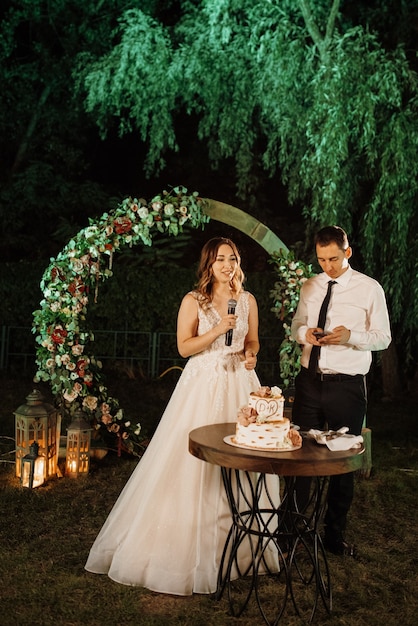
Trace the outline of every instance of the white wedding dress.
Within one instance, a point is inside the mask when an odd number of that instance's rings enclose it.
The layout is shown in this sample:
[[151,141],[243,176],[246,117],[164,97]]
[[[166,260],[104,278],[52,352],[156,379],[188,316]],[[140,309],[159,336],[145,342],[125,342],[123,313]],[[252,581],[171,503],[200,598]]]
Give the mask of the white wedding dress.
[[[242,359],[244,340],[248,330],[249,292],[242,292],[236,307],[237,322],[231,346],[225,346],[225,334],[218,337],[210,348],[188,360],[154,435],[149,445],[116,502],[92,547],[85,567],[89,572],[106,574],[115,581],[127,585],[142,586],[154,591],[179,595],[188,595],[194,593],[211,593],[216,590],[218,567],[231,520],[219,467],[200,460],[191,455],[188,450],[188,435],[191,430],[209,424],[236,421],[237,409],[247,403],[249,393],[259,388],[260,383],[254,371],[246,371]],[[199,334],[203,334],[219,323],[220,317],[214,307],[210,306],[205,312],[199,307]],[[250,547],[240,550],[240,566],[244,572],[251,557]],[[275,555],[266,558],[274,570]]]

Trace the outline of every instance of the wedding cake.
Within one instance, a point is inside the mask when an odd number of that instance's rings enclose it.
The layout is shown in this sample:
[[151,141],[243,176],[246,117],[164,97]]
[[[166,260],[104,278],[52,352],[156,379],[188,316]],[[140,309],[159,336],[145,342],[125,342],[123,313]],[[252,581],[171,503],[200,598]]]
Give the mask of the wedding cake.
[[234,443],[239,446],[261,450],[270,450],[274,451],[292,449],[300,447],[302,442],[301,437],[297,431],[291,428],[289,419],[283,417],[284,399],[280,387],[261,387],[258,391],[250,394],[248,405],[240,408],[237,416],[236,431],[234,437]]

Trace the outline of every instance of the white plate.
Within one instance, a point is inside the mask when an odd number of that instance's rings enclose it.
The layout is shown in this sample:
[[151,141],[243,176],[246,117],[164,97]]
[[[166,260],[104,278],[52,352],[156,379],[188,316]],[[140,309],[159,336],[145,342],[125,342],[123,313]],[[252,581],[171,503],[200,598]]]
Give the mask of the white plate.
[[301,448],[302,444],[295,446],[286,448],[278,449],[267,448],[248,446],[241,444],[236,443],[234,435],[231,435],[224,437],[223,441],[229,445],[240,448],[249,450],[253,450],[267,452],[272,452],[276,453],[289,452],[297,450]]

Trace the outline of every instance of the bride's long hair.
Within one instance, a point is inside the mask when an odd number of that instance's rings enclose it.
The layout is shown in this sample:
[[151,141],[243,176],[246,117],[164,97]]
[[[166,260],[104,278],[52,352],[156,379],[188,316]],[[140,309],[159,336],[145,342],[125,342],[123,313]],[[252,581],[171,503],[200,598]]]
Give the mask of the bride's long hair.
[[230,288],[233,295],[236,295],[241,292],[243,283],[245,279],[244,273],[241,267],[241,258],[237,247],[233,241],[228,238],[220,237],[215,237],[206,242],[202,249],[197,274],[198,281],[195,287],[195,291],[199,293],[199,303],[204,306],[210,303],[213,297],[213,277],[212,266],[216,260],[218,253],[219,247],[224,244],[228,245],[231,247],[236,258],[236,266],[234,274],[230,282]]

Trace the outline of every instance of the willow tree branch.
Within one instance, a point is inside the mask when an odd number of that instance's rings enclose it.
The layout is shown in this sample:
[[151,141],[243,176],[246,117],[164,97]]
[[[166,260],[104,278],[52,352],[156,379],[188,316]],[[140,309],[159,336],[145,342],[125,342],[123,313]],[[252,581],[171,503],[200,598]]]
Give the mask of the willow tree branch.
[[333,0],[333,2],[327,24],[325,38],[324,42],[327,49],[330,43],[335,27],[335,22],[337,18],[340,6],[341,0]]
[[313,17],[309,4],[306,0],[299,0],[299,3],[304,20],[309,33],[316,46],[320,49],[322,48],[323,39],[321,35],[320,31]]
[[322,61],[326,61],[328,48],[330,42],[335,28],[335,23],[339,10],[341,0],[334,0],[332,5],[326,27],[325,36],[322,36],[313,16],[309,4],[308,0],[299,0],[300,8],[308,31],[314,43],[318,48]]

